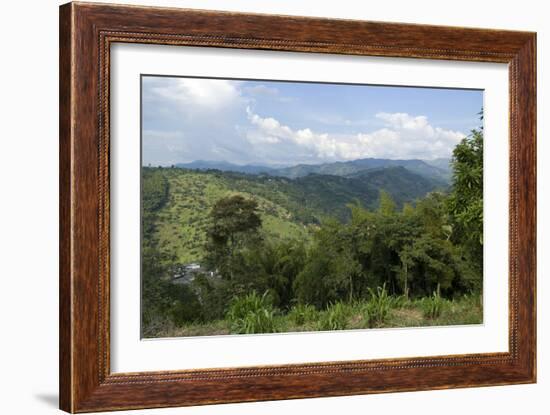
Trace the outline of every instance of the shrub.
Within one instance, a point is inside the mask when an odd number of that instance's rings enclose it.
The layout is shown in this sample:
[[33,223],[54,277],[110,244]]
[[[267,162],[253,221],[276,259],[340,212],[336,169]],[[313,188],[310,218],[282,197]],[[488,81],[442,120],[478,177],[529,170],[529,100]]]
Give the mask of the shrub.
[[313,321],[317,318],[318,314],[317,310],[311,305],[298,304],[291,308],[288,314],[288,318],[295,324],[299,326],[309,322]]
[[347,328],[348,324],[349,311],[343,303],[339,302],[329,306],[325,312],[321,314],[318,325],[319,325],[319,330],[343,330]]
[[369,286],[368,290],[371,295],[366,307],[366,318],[368,321],[370,326],[382,324],[386,319],[394,301],[388,294],[385,283],[382,287],[377,287],[376,291],[372,290]]
[[269,300],[266,292],[261,297],[254,292],[245,296],[235,298],[230,305],[226,318],[230,321],[232,333],[241,334],[270,333],[275,332],[274,317],[275,310]]

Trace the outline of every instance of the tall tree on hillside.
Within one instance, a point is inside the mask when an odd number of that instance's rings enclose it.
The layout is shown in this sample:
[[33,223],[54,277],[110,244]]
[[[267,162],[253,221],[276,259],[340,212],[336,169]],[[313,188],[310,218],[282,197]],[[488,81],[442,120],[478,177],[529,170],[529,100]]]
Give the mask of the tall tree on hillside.
[[[483,260],[483,127],[472,130],[471,134],[463,139],[454,149],[452,162],[453,168],[453,176],[452,191],[448,200],[448,205],[453,227],[452,237],[453,241],[462,244],[465,248],[466,252],[476,264],[481,272]],[[480,112],[480,119],[483,120],[483,112]]]
[[210,266],[216,268],[225,276],[231,275],[231,270],[228,269],[229,261],[238,249],[243,247],[248,243],[253,242],[259,238],[258,231],[262,224],[261,218],[258,213],[258,204],[255,200],[246,198],[240,195],[234,195],[220,199],[216,202],[210,213],[211,225],[208,231],[208,256],[207,260]]

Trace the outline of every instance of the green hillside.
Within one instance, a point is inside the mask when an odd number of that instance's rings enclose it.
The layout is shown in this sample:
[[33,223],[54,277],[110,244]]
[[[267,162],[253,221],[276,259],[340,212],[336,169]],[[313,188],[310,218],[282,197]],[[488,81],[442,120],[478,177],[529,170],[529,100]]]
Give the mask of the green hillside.
[[426,194],[434,190],[439,190],[444,191],[448,188],[447,184],[439,180],[432,179],[413,173],[405,167],[399,166],[386,168],[366,170],[349,176],[357,180],[367,182],[371,186],[377,189],[383,189],[390,194],[396,203],[400,206],[404,203],[413,200]]
[[263,224],[263,229],[269,236],[277,238],[285,237],[294,237],[300,239],[309,237],[308,227],[295,220],[289,210],[282,204],[277,203],[253,191],[255,187],[261,189],[262,185],[253,181],[248,191],[242,190],[240,181],[219,174],[179,169],[162,169],[161,174],[168,180],[169,194],[166,204],[158,211],[156,225],[156,235],[161,250],[176,255],[178,262],[186,263],[200,260],[203,256],[203,247],[206,241],[206,232],[208,224],[208,215],[216,201],[224,197],[235,194],[240,194],[257,200]]
[[160,176],[168,184],[162,189],[164,202],[156,212],[154,233],[159,247],[163,252],[176,256],[177,262],[184,263],[200,261],[203,257],[210,212],[215,202],[222,198],[236,194],[255,199],[258,203],[263,225],[262,230],[268,237],[277,239],[286,238],[309,240],[312,232],[327,217],[334,217],[346,222],[350,215],[349,204],[358,202],[365,207],[375,208],[378,204],[380,190],[386,190],[400,206],[405,202],[414,200],[439,187],[439,182],[417,175],[402,167],[393,167],[361,172],[354,177],[312,174],[294,179],[279,177],[213,170],[192,170],[177,168],[164,169],[144,168],[143,200],[148,201],[151,192],[158,199]]

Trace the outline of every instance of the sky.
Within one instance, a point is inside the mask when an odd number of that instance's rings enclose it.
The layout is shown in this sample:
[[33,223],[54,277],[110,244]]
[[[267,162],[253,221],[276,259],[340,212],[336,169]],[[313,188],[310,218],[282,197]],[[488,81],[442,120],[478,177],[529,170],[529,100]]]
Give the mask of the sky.
[[364,158],[421,159],[450,158],[455,145],[473,129],[480,126],[479,113],[483,104],[483,91],[469,90],[271,81],[261,81],[142,76],[142,165],[165,166],[198,160],[225,161],[237,164],[284,166],[302,163],[315,164]]

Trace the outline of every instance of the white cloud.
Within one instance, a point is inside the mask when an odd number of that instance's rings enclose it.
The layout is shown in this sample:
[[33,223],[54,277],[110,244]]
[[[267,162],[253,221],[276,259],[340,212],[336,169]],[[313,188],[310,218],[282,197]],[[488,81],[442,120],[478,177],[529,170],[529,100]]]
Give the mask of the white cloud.
[[350,160],[369,157],[390,158],[413,158],[430,159],[440,157],[449,157],[455,145],[464,137],[463,133],[444,129],[430,125],[426,116],[414,116],[404,113],[379,113],[375,116],[386,123],[385,127],[369,133],[347,134],[339,134],[317,133],[308,128],[295,130],[270,117],[264,118],[247,108],[248,119],[252,126],[246,133],[246,137],[250,143],[268,145],[292,144],[302,150],[306,149],[314,153],[317,159],[338,160]]
[[264,143],[268,143],[273,144],[278,143],[284,140],[292,140],[294,132],[289,127],[282,125],[275,119],[270,117],[268,118],[263,118],[252,112],[249,106],[246,110],[248,118],[252,125],[256,126],[258,129],[252,129],[247,131],[247,137],[251,143],[257,144]]
[[237,161],[247,156],[244,143],[251,147],[244,138],[231,128],[246,119],[246,105],[249,99],[241,95],[241,83],[237,81],[180,78],[146,77],[143,81],[143,159],[145,163],[168,165],[173,163],[193,161],[198,159],[213,160],[223,159]]
[[449,157],[453,149],[460,140],[466,136],[463,132],[448,130],[430,125],[427,116],[414,116],[404,113],[379,113],[375,116],[386,123],[386,127],[368,134],[359,134],[362,144],[367,146],[374,152],[386,152],[391,158],[420,158],[429,159],[439,157]]
[[376,114],[376,118],[378,118],[386,122],[396,128],[410,130],[420,130],[429,126],[428,121],[426,116],[411,116],[406,113],[389,113],[381,112]]
[[237,88],[238,84],[234,81],[206,79],[178,78],[164,79],[161,84],[154,85],[149,90],[158,97],[177,103],[187,111],[195,109],[207,109],[210,111],[216,111],[222,109],[231,105],[240,99],[241,95],[239,89]]

